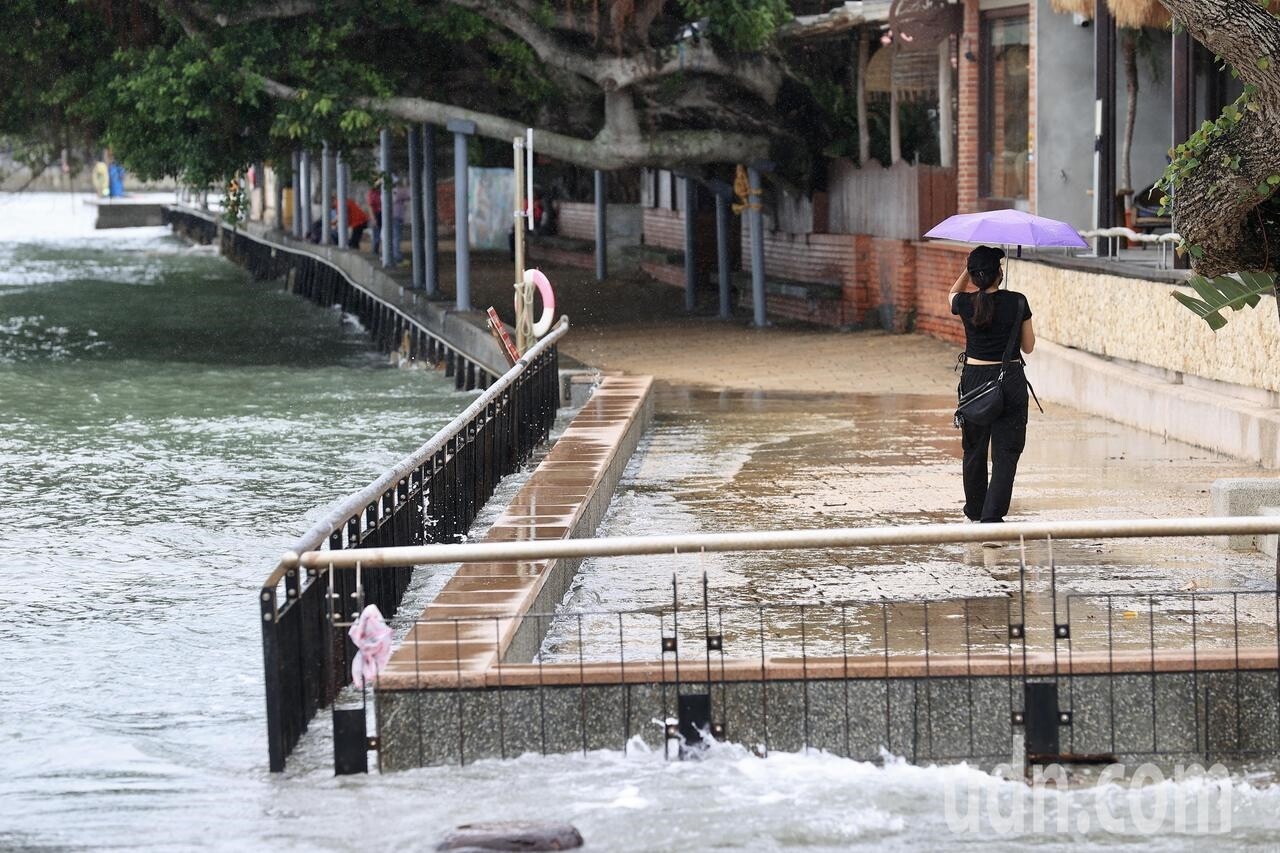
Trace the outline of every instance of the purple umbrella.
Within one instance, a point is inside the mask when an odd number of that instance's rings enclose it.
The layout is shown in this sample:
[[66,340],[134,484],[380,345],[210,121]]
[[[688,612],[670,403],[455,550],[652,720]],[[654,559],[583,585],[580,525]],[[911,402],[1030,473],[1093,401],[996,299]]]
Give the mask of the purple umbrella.
[[1088,244],[1071,225],[1057,220],[1036,216],[1014,209],[992,211],[950,216],[923,236],[971,243],[1087,248]]

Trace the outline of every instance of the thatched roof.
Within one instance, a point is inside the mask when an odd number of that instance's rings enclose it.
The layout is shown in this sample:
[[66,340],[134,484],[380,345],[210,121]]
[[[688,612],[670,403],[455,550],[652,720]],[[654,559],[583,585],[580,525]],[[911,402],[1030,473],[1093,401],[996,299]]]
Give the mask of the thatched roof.
[[[1169,12],[1156,0],[1108,0],[1108,5],[1119,27],[1128,28],[1153,27],[1168,27],[1170,20]],[[1079,14],[1092,18],[1094,11],[1094,0],[1051,0],[1051,5],[1057,12]]]

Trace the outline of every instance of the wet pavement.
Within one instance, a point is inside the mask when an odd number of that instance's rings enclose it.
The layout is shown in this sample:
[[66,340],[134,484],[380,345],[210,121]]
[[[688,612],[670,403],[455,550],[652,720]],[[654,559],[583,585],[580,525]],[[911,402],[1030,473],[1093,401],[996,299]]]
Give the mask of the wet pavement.
[[[1032,645],[1052,646],[1051,579],[1057,587],[1058,623],[1070,616],[1076,650],[1106,648],[1107,626],[1117,649],[1190,644],[1193,608],[1197,644],[1235,642],[1231,616],[1240,615],[1242,645],[1275,645],[1274,596],[1213,594],[1209,591],[1273,589],[1275,566],[1262,555],[1227,551],[1205,537],[1194,538],[1053,543],[1053,572],[1046,542],[996,549],[970,545],[869,548],[829,551],[599,559],[586,562],[566,603],[566,611],[670,609],[673,574],[690,626],[702,627],[702,572],[706,572],[713,619],[725,608],[731,632],[774,653],[799,646],[799,612],[784,603],[806,603],[805,642],[810,653],[875,652],[888,641],[893,652],[923,651],[926,622],[934,652],[966,646],[995,652],[1007,646],[1007,622],[1026,621]],[[962,522],[958,432],[950,425],[952,397],[931,394],[823,395],[697,390],[666,385],[657,390],[655,423],[629,466],[600,534],[617,535]],[[1207,513],[1209,484],[1218,477],[1254,475],[1255,467],[1054,405],[1043,415],[1034,412],[1009,520],[1029,520],[1195,516]],[[566,617],[545,647],[549,659],[577,656],[576,625]],[[600,637],[589,656],[617,654],[617,620],[587,618]],[[656,636],[656,616],[638,617],[628,634]],[[1024,582],[1029,606],[1025,620],[1018,612]],[[1029,567],[1024,580],[1018,570],[1023,558]],[[759,602],[768,604],[760,626]],[[872,602],[841,608],[839,602]]]
[[[541,263],[557,290],[558,312],[569,313],[573,327],[561,350],[572,359],[604,370],[651,374],[658,378],[655,424],[637,452],[599,533],[615,535],[962,521],[958,433],[952,426],[955,346],[921,336],[819,329],[785,322],[756,330],[740,312],[730,321],[715,320],[711,294],[703,293],[693,317],[683,310],[682,290],[625,272],[601,283],[589,271]],[[630,648],[645,653],[658,629],[653,612],[672,603],[672,575],[683,607],[702,607],[701,577],[707,574],[711,603],[732,623],[725,629],[773,652],[788,653],[802,641],[823,653],[862,649],[922,650],[926,635],[936,649],[969,646],[982,651],[1008,648],[1007,622],[1026,621],[1031,645],[1052,646],[1050,625],[1070,618],[1074,649],[1146,649],[1209,644],[1276,646],[1275,597],[1251,593],[1275,587],[1276,565],[1260,554],[1229,551],[1202,538],[1055,543],[1028,543],[1026,550],[955,546],[587,561],[565,604],[565,611],[640,611],[620,641],[616,615],[584,616],[587,656],[606,659]],[[1218,477],[1258,476],[1259,467],[1052,404],[1032,417],[1009,520],[1206,516],[1209,486]],[[510,264],[501,254],[475,253],[472,273],[474,302],[508,312]],[[548,660],[577,658],[576,616],[564,618],[544,648]],[[442,295],[452,295],[452,267],[442,263]],[[774,612],[761,623],[758,602],[768,602]],[[805,616],[780,604],[805,602]],[[1019,613],[1024,585],[1028,603],[1025,617]],[[835,602],[872,601],[854,609]]]

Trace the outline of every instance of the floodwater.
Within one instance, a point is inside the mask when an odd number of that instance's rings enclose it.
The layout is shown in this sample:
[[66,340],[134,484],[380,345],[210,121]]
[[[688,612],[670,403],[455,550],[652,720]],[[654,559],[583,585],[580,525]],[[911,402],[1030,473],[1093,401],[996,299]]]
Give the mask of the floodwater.
[[[1140,845],[1152,833],[1166,849],[1245,848],[1277,837],[1280,791],[1262,779],[1192,780],[1128,789],[1114,784],[1042,797],[1039,823],[1032,789],[968,768],[917,768],[887,758],[883,767],[814,753],[758,759],[737,746],[715,746],[701,762],[670,762],[638,745],[627,752],[524,758],[379,776],[333,778],[323,713],[283,775],[267,773],[256,589],[278,554],[328,502],[362,485],[444,423],[468,399],[428,372],[390,369],[339,316],[252,281],[208,250],[187,247],[157,229],[93,233],[80,200],[67,196],[0,197],[0,529],[0,649],[0,850],[283,850],[430,849],[447,828],[469,821],[507,819],[569,820],[596,850],[773,850],[922,849],[953,840],[967,847],[1069,849]],[[1213,837],[1195,835],[1201,805]]]
[[[800,654],[802,629],[808,655],[879,654],[887,644],[892,654],[952,653],[1007,651],[1009,620],[1021,621],[1018,603],[1025,579],[1029,648],[1052,649],[1052,582],[1057,588],[1058,623],[1070,619],[1074,652],[1132,649],[1189,648],[1193,635],[1198,649],[1231,645],[1276,647],[1275,561],[1256,552],[1229,551],[1207,537],[1062,541],[990,549],[970,544],[600,558],[583,561],[565,610],[583,612],[584,656],[592,659],[653,658],[661,611],[680,603],[680,633],[701,649],[705,618],[733,658]],[[963,522],[959,435],[950,423],[955,398],[924,394],[874,395],[770,394],[658,387],[654,423],[632,458],[600,531],[605,535],[636,535]],[[1262,476],[1255,465],[1050,404],[1043,415],[1033,410],[1009,520],[1119,519],[1205,516],[1209,511],[1209,486],[1219,477]],[[578,618],[561,615],[543,649],[546,660],[578,660]],[[704,617],[703,575],[709,615]]]

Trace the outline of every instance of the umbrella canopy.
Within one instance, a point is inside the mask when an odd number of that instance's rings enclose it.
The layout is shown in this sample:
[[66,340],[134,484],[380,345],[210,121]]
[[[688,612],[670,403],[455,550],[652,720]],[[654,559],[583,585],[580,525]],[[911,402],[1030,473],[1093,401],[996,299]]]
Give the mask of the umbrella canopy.
[[1035,216],[1013,208],[995,211],[955,215],[947,218],[923,236],[974,243],[1053,247],[1088,248],[1088,244],[1071,225],[1057,220]]

